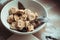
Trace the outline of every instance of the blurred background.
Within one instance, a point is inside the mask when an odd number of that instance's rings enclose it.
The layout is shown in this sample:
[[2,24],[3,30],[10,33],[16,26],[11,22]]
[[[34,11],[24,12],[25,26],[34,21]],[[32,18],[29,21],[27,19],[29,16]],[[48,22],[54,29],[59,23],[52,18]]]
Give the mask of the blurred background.
[[[53,23],[54,27],[60,27],[60,0],[36,0],[42,3],[46,8],[48,10],[48,17],[50,19],[51,22],[50,22],[51,24]],[[10,36],[14,34],[9,31],[2,24],[0,20],[0,40],[5,40],[10,37]],[[0,13],[2,9],[9,2],[13,0],[0,0]],[[39,37],[39,35],[37,37]],[[36,35],[35,35],[36,36]]]

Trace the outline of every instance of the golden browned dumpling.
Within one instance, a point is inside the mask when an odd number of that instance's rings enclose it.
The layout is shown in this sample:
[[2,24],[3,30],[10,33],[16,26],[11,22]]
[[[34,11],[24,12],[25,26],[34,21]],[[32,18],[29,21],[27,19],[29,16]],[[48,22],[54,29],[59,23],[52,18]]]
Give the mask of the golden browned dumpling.
[[28,26],[28,31],[30,32],[34,30],[34,24],[33,26],[32,24]]
[[23,14],[21,18],[24,20],[27,20],[27,16],[28,17],[25,13],[24,16]]
[[28,15],[28,19],[31,21],[36,19],[38,16],[38,14],[31,11],[32,10],[26,9],[25,10],[25,14]]
[[30,24],[30,21],[26,21],[25,24],[26,22],[26,26],[27,28]]
[[22,20],[18,20],[17,23],[17,29],[18,27],[20,31],[21,30],[25,27],[25,22]]
[[22,15],[24,14],[24,10],[20,9],[22,10],[18,10],[17,13],[17,14]]
[[10,15],[7,20],[8,23],[12,23],[14,21],[13,16],[14,15]]
[[14,20],[17,21],[19,20],[19,17],[16,15],[14,15]]
[[11,27],[9,28],[13,29],[17,29],[16,26],[16,22],[12,22]]
[[17,9],[19,8],[13,7],[9,10],[9,14],[14,14],[19,10]]

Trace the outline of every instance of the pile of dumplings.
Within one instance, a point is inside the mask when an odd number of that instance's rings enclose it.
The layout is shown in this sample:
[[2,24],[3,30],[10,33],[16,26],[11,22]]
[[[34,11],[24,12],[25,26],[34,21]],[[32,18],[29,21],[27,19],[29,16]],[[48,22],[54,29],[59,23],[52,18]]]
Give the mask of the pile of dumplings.
[[15,7],[13,7],[9,9],[9,15],[7,19],[7,21],[10,25],[11,27],[10,28],[14,30],[18,30],[22,32],[30,32],[34,30],[37,26],[37,25],[41,24],[39,23],[42,23],[37,20],[38,16],[39,15],[35,12],[32,12],[32,11],[28,9],[24,9],[23,11],[23,9],[19,9]]

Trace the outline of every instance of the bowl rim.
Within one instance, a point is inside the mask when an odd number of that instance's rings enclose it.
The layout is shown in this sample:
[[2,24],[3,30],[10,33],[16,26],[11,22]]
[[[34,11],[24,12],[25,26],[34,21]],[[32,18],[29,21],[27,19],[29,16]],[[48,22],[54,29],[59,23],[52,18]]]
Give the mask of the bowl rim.
[[[20,32],[15,30],[9,29],[5,26],[5,25],[2,20],[2,17],[1,20],[2,23],[5,27],[5,28],[14,33],[19,34],[24,34],[22,35],[28,34],[32,34],[37,32],[43,28],[46,23],[43,24],[35,30],[31,32]],[[35,2],[39,4],[41,7],[42,5],[42,7],[46,13],[46,18],[47,16],[47,10],[46,9],[40,2],[34,1]],[[8,4],[12,2],[14,1],[12,1],[8,3],[7,3],[3,8]],[[1,10],[1,14],[2,16],[2,12]],[[32,0],[32,1],[33,1],[34,0]],[[2,8],[2,10],[3,10],[3,9]]]

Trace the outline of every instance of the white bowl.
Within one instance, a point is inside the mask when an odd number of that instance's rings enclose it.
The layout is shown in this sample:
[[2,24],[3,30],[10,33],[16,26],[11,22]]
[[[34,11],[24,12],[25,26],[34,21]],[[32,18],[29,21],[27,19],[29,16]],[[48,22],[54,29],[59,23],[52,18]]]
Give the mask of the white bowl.
[[[10,26],[8,22],[7,23],[7,18],[9,15],[9,9],[12,7],[18,7],[18,0],[15,0],[10,2],[4,6],[1,12],[1,20],[4,26],[9,30],[14,33],[21,34],[32,34],[37,32],[42,29],[45,25],[46,23],[43,24],[37,28],[33,31],[31,32],[21,32],[14,30],[10,29]],[[28,1],[24,0],[20,0],[19,2],[21,2],[25,8],[32,10],[33,12],[37,12],[39,15],[40,18],[42,16],[47,17],[47,14],[44,6],[40,3],[36,1],[30,0],[31,1],[26,0]],[[4,29],[3,28],[3,30],[4,30]]]

